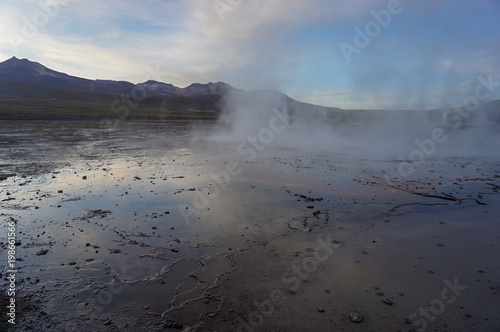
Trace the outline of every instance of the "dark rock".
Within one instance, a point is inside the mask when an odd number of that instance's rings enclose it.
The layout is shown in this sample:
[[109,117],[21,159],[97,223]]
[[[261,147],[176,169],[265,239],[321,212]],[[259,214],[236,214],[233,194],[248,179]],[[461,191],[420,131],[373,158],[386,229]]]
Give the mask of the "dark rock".
[[388,299],[384,299],[383,302],[388,305],[391,306],[394,304],[392,300]]
[[351,320],[355,323],[359,323],[363,321],[363,317],[362,316],[359,312],[355,311],[352,311],[350,314],[350,316]]
[[167,320],[164,324],[164,327],[168,328],[179,329],[183,329],[183,325],[180,324],[176,322],[171,320]]
[[47,249],[43,249],[39,251],[35,254],[41,256],[41,255],[45,255],[50,251]]

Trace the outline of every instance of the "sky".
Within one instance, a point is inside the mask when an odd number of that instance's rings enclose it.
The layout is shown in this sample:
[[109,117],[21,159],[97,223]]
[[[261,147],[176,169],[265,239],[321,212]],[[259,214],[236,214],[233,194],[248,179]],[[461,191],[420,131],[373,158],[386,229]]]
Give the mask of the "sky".
[[[194,82],[204,83],[222,81],[240,89],[251,90],[266,88],[276,89],[300,101],[349,109],[430,109],[460,105],[475,92],[481,77],[491,82],[500,82],[500,0],[399,0],[105,0],[0,0],[0,62],[15,56],[38,62],[52,69],[76,76],[94,79],[126,80],[134,83],[155,80],[184,87]],[[500,100],[500,83],[488,98]]]

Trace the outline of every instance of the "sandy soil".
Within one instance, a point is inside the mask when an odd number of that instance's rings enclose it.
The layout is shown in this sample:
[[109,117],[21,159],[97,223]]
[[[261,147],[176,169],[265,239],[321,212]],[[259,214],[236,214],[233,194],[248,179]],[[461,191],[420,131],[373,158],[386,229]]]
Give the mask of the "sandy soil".
[[[2,122],[0,131],[1,281],[2,330],[29,331],[468,331],[500,331],[500,267],[499,262],[500,163],[491,159],[455,157],[429,158],[407,179],[388,182],[383,175],[396,173],[400,161],[358,157],[347,153],[313,152],[268,145],[253,158],[238,153],[237,143],[221,140],[190,140],[190,132],[184,124],[126,124],[111,132],[86,123]],[[17,227],[17,261],[16,324],[13,329],[3,313],[7,302],[7,223],[15,221]],[[363,320],[357,324],[350,318],[353,311],[359,312]]]

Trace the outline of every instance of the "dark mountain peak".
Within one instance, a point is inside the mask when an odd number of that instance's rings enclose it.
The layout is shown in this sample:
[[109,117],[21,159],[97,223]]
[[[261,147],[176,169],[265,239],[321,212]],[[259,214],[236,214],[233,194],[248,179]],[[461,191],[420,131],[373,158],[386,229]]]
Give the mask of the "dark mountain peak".
[[14,56],[13,57],[5,61],[0,63],[0,68],[10,68],[12,69],[22,67],[30,68],[39,67],[43,67],[42,65],[36,62],[33,62],[25,58],[21,59],[18,58]]
[[21,81],[33,83],[39,83],[44,80],[49,79],[67,77],[68,75],[54,71],[44,66],[37,62],[33,62],[25,58],[19,59],[15,56],[10,59],[1,63],[0,64],[0,80],[4,81],[8,80],[15,81]]
[[180,93],[184,95],[222,95],[229,90],[234,88],[228,84],[220,81],[215,83],[211,82],[205,84],[197,83],[193,83],[185,88],[181,89]]
[[171,84],[169,84],[152,80],[148,80],[148,81],[142,83],[136,84],[139,86],[145,89],[149,94],[156,95],[176,95],[180,88],[177,87]]
[[144,86],[154,86],[152,85],[165,86],[173,87],[178,88],[173,85],[169,83],[166,83],[153,80],[149,80],[142,83],[140,83],[137,85]]

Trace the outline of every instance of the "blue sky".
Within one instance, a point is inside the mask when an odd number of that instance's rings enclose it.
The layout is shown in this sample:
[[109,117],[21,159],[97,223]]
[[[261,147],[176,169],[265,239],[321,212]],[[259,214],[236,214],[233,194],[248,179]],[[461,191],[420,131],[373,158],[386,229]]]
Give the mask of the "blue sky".
[[[1,0],[0,5],[0,62],[14,56],[39,62],[53,69],[86,78],[125,80],[137,83],[153,79],[183,87],[195,82],[223,81],[242,89],[275,88],[301,101],[346,108],[393,108],[420,109],[449,106],[460,102],[474,91],[478,76],[492,76],[494,82],[500,82],[500,1],[441,0],[437,1],[409,0],[183,0]],[[356,47],[356,51],[346,57],[340,45]],[[373,16],[373,12],[382,15],[379,23]],[[499,86],[493,99],[500,99]],[[355,31],[363,31],[364,39]]]

